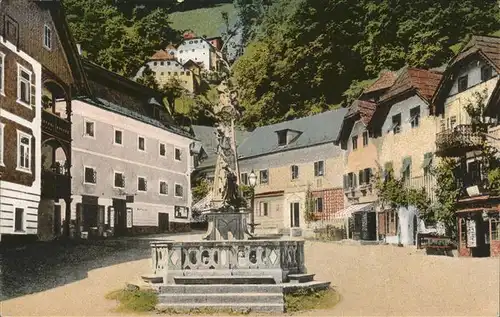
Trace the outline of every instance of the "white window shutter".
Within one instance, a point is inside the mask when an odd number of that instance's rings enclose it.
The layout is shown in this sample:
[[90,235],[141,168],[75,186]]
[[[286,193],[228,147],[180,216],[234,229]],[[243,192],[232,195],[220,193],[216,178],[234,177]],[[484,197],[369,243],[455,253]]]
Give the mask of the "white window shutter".
[[30,103],[32,107],[36,106],[36,87],[35,85],[30,83]]

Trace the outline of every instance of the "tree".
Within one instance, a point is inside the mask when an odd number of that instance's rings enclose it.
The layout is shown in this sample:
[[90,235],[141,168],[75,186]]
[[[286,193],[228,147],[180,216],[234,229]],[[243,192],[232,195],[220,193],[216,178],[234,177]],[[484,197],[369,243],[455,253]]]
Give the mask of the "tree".
[[345,0],[274,0],[262,14],[262,0],[236,0],[241,10],[243,27],[247,29],[248,47],[236,63],[234,74],[240,88],[241,103],[245,111],[243,122],[248,127],[264,125],[309,115],[330,109],[340,104],[347,105],[359,92],[368,79],[375,78],[379,72],[385,69],[396,70],[406,65],[414,67],[429,68],[439,66],[448,61],[453,53],[451,46],[464,40],[471,34],[487,34],[500,29],[499,8],[496,0],[475,1],[393,0],[374,1],[370,0],[351,1]]
[[176,42],[180,37],[179,33],[171,28],[168,19],[168,8],[173,4],[174,0],[165,1],[158,9],[144,11],[131,9],[135,4],[125,1],[118,2],[110,0],[66,0],[64,3],[70,28],[75,39],[81,46],[85,57],[94,62],[110,70],[131,78],[148,58],[157,50],[166,46],[170,42]]

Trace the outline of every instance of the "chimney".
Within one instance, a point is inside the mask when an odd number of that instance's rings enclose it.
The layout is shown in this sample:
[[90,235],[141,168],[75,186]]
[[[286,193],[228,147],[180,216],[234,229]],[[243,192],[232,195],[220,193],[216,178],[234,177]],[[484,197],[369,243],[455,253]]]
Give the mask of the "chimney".
[[81,57],[82,53],[81,44],[76,44],[78,53]]

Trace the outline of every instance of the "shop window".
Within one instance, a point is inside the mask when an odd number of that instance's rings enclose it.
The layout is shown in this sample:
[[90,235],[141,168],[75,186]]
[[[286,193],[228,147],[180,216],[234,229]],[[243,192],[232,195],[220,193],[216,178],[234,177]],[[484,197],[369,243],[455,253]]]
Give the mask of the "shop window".
[[496,241],[500,241],[500,219],[491,219],[491,240]]

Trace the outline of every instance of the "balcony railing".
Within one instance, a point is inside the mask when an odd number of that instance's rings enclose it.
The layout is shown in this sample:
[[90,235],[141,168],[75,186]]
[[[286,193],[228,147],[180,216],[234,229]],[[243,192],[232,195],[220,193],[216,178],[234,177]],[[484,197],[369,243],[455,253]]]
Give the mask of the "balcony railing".
[[424,189],[427,196],[430,199],[431,203],[435,202],[436,197],[435,196],[435,188],[436,184],[435,179],[436,178],[431,175],[426,175],[428,176],[422,176],[412,177],[403,183],[408,188],[412,188],[418,190]]
[[448,129],[436,134],[436,155],[453,157],[460,156],[465,152],[477,149],[480,145],[483,139],[482,135],[478,131],[474,131],[472,125],[458,125],[452,129]]
[[71,193],[71,177],[68,175],[62,174],[49,170],[43,170],[41,177],[41,187],[42,197],[52,199],[70,197]]
[[42,132],[50,135],[57,138],[70,141],[71,139],[71,123],[68,121],[62,118],[47,111],[42,111]]

